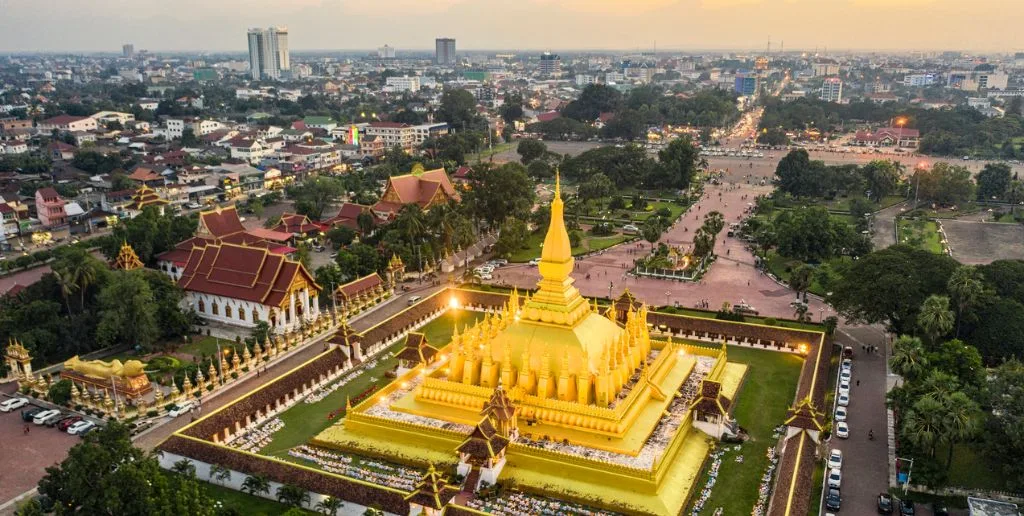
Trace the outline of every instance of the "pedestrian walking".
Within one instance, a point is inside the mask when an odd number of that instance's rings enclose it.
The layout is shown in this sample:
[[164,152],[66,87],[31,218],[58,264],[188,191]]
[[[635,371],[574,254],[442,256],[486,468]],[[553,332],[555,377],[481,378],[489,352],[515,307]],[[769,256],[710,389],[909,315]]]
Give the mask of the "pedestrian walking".
[[29,434],[30,428],[30,426],[25,424],[23,434],[25,435]]
[[856,382],[856,386],[858,386],[859,388],[860,382],[859,378]]

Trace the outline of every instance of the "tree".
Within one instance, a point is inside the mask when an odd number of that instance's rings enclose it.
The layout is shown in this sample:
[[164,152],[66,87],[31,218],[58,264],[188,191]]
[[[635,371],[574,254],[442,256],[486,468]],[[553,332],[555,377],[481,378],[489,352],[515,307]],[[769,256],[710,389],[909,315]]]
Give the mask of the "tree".
[[926,359],[929,367],[955,377],[960,385],[974,389],[979,387],[984,379],[985,369],[983,365],[981,355],[976,348],[958,339],[953,339],[941,343],[935,351],[927,353]]
[[579,186],[577,194],[583,202],[602,198],[611,195],[614,185],[608,177],[601,172],[592,176],[585,182]]
[[976,178],[977,186],[977,195],[979,199],[987,200],[992,199],[1003,199],[1012,179],[1012,169],[1008,164],[1002,163],[987,163],[984,167],[978,174]]
[[778,179],[778,186],[781,191],[797,196],[812,194],[810,188],[814,181],[808,177],[812,174],[813,167],[808,152],[804,149],[797,149],[790,152],[779,161],[776,170],[776,175]]
[[591,122],[597,119],[601,113],[617,111],[622,100],[622,94],[617,90],[609,86],[601,84],[592,84],[585,87],[578,98],[567,105],[562,111],[562,116],[568,118],[583,122]]
[[924,302],[921,308],[918,318],[918,323],[921,328],[928,337],[931,345],[935,347],[938,338],[947,334],[952,330],[954,323],[954,314],[949,308],[949,297],[938,295],[931,295]]
[[891,330],[896,333],[912,333],[916,328],[917,316],[924,301],[930,294],[945,294],[949,278],[958,265],[952,258],[903,245],[898,245],[870,253],[843,270],[828,299],[829,303],[849,320],[873,323],[887,322]]
[[132,271],[120,271],[112,275],[108,282],[99,293],[100,319],[97,329],[97,338],[104,345],[109,346],[119,344],[125,344],[147,348],[152,345],[160,332],[156,317],[156,306],[152,291],[140,272]]
[[530,177],[539,181],[553,177],[554,173],[551,166],[543,160],[534,160],[527,166],[527,172]]
[[132,446],[127,427],[117,422],[111,422],[86,436],[83,442],[71,448],[66,458],[58,465],[46,468],[46,473],[39,483],[39,493],[50,499],[67,514],[132,515],[153,514],[157,507],[160,514],[183,514],[211,516],[215,513],[213,501],[202,491],[193,475],[168,475],[163,472],[156,457]]
[[311,248],[309,243],[305,242],[300,242],[292,258],[294,260],[300,263],[308,270],[311,266]]
[[287,195],[296,201],[296,211],[319,221],[328,206],[338,201],[346,191],[342,182],[338,179],[326,176],[316,176],[305,181],[300,184],[287,187]]
[[61,281],[69,281],[74,284],[73,291],[79,292],[79,310],[85,310],[85,293],[96,281],[98,276],[106,272],[106,267],[88,252],[84,246],[67,246],[60,249],[58,258],[52,269],[59,272]]
[[494,252],[499,256],[508,257],[521,249],[525,248],[529,237],[529,232],[525,222],[521,219],[509,217],[501,224],[498,239],[494,246]]
[[249,207],[257,218],[257,220],[260,220],[265,211],[265,207],[262,199],[254,199],[249,203]]
[[241,490],[248,493],[253,496],[258,496],[268,494],[270,490],[270,482],[265,475],[255,474],[247,476],[241,485]]
[[231,479],[232,474],[230,469],[224,466],[217,464],[211,464],[209,468],[209,477],[210,481],[215,481],[223,485]]
[[320,513],[326,516],[336,516],[338,510],[344,506],[344,502],[340,499],[336,498],[332,496],[328,496],[316,504],[316,510]]
[[53,403],[59,405],[65,405],[71,398],[72,385],[70,380],[64,379],[52,384],[48,390],[47,395],[47,399]]
[[893,371],[900,375],[907,381],[912,381],[920,377],[928,365],[928,359],[925,352],[923,344],[919,338],[902,335],[893,343],[892,355],[890,359],[890,365]]
[[196,474],[196,469],[194,463],[190,460],[185,458],[175,462],[172,466],[172,471],[178,474],[185,476],[194,477]]
[[181,145],[184,147],[194,148],[200,146],[200,141],[196,136],[192,128],[185,128],[182,133],[181,140]]
[[477,167],[470,173],[470,189],[463,195],[463,202],[467,207],[468,213],[493,228],[509,217],[524,219],[528,217],[535,199],[534,183],[527,174],[523,166],[517,163],[507,163],[497,168]]
[[700,157],[699,150],[688,135],[673,140],[663,149],[658,154],[659,160],[657,178],[664,181],[658,186],[667,186],[675,189],[684,190],[688,188],[699,167],[706,167],[706,162]]
[[951,276],[947,286],[952,300],[957,309],[956,337],[959,337],[961,324],[965,311],[974,307],[978,304],[985,292],[984,286],[980,272],[973,266],[965,265],[956,269]]
[[285,484],[278,488],[276,492],[276,499],[281,503],[290,507],[302,507],[309,504],[311,498],[309,492],[301,487],[289,484]]
[[471,92],[464,89],[459,88],[457,89],[448,89],[442,94],[441,103],[438,113],[440,119],[445,122],[451,127],[457,129],[469,129],[474,127],[478,117],[475,110],[476,105],[476,101]]
[[870,193],[869,199],[880,202],[887,196],[895,192],[898,185],[901,172],[901,166],[897,161],[879,160],[875,160],[870,162],[862,168],[861,173],[864,179],[865,185]]
[[778,128],[764,128],[758,135],[756,141],[761,144],[773,146],[779,146],[788,145],[789,141],[789,138],[784,129]]
[[814,268],[805,264],[803,264],[793,269],[790,275],[789,287],[795,291],[798,299],[809,289],[812,283],[814,275]]
[[991,407],[991,415],[985,432],[987,447],[994,464],[999,464],[1010,488],[1018,490],[1024,487],[1024,364],[1017,360],[1009,360],[991,371],[991,379],[987,382],[986,405]]
[[70,295],[76,291],[78,287],[71,275],[63,273],[55,269],[52,274],[60,287],[60,291],[65,303],[68,317],[71,317]]
[[917,168],[912,182],[917,185],[918,198],[923,201],[931,201],[943,205],[950,205],[961,204],[971,199],[974,191],[974,185],[969,171],[966,167],[951,165],[944,162],[938,162],[929,169],[923,168]]
[[922,397],[915,402],[910,410],[904,413],[902,420],[901,430],[902,437],[919,449],[927,452],[929,457],[934,457],[936,449],[945,432],[944,410],[941,402],[931,397]]
[[255,326],[252,331],[252,335],[254,339],[257,343],[262,343],[266,342],[270,334],[271,329],[269,323],[263,320],[260,320],[256,322]]
[[535,160],[545,155],[547,151],[547,146],[541,141],[534,139],[521,139],[517,147],[517,152],[520,156],[520,160],[524,165],[528,165]]
[[523,98],[521,94],[517,92],[506,92],[502,106],[500,106],[499,111],[500,116],[502,117],[506,124],[512,124],[513,122],[522,118],[524,113],[522,108]]
[[338,226],[329,230],[326,235],[333,245],[335,249],[344,246],[346,246],[352,243],[356,236],[356,232],[348,227],[342,226]]
[[977,321],[965,321],[964,339],[976,347],[980,353],[984,362],[989,365],[996,365],[1007,359],[1024,357],[1024,305],[1012,298],[998,297],[984,301],[976,310]]
[[651,244],[652,253],[654,249],[654,244],[658,242],[664,229],[659,219],[655,217],[651,217],[646,220],[641,227],[641,236]]

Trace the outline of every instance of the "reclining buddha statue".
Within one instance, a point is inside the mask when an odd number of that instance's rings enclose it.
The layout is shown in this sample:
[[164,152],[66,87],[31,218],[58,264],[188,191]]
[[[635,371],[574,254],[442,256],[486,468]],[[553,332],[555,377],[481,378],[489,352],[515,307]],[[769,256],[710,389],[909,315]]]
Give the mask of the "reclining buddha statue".
[[64,362],[64,367],[68,369],[90,377],[106,379],[113,377],[132,377],[144,374],[144,365],[141,361],[135,360],[129,360],[122,364],[120,360],[116,359],[110,362],[99,360],[82,361],[77,355]]

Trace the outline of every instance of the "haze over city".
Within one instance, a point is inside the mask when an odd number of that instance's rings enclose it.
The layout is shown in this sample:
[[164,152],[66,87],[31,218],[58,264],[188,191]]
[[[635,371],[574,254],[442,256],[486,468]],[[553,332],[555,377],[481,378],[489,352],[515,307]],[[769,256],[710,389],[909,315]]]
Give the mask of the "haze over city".
[[83,52],[116,50],[123,41],[134,41],[137,47],[153,50],[242,51],[245,43],[237,35],[249,26],[286,25],[291,29],[293,50],[334,49],[369,49],[386,42],[400,49],[428,50],[438,33],[458,38],[461,49],[648,49],[656,45],[664,49],[763,49],[769,39],[790,49],[879,50],[926,49],[1002,50],[1010,51],[1022,45],[1017,26],[1024,17],[1024,3],[1002,0],[965,2],[958,0],[837,0],[826,2],[806,0],[566,0],[530,0],[506,3],[489,0],[453,0],[370,2],[346,0],[297,0],[286,2],[263,0],[184,0],[171,2],[103,0],[72,2],[61,0],[0,0],[0,51],[62,51]]

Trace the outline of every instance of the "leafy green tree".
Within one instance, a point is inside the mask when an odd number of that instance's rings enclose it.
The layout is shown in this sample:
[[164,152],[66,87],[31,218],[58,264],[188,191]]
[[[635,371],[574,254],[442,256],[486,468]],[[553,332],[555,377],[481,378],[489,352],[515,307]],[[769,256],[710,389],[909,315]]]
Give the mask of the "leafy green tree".
[[663,149],[658,153],[659,163],[656,169],[656,179],[660,185],[682,190],[688,188],[699,168],[708,166],[706,162],[700,157],[698,148],[693,143],[689,136],[684,136],[673,140]]
[[345,281],[345,276],[340,267],[335,263],[330,263],[316,269],[314,273],[316,283],[322,287],[324,292],[328,292],[333,293],[339,285]]
[[622,101],[622,96],[619,91],[609,86],[600,84],[592,84],[585,87],[578,98],[567,105],[562,111],[562,116],[582,122],[591,122],[597,119],[601,113],[617,111]]
[[58,252],[58,257],[53,266],[53,270],[57,272],[61,280],[71,282],[74,286],[73,291],[79,292],[79,309],[84,311],[86,294],[90,286],[94,285],[98,279],[106,274],[107,270],[106,266],[92,255],[83,246],[64,246]]
[[1016,358],[1024,358],[1024,305],[1012,298],[999,297],[987,300],[976,309],[977,321],[964,322],[964,340],[977,347],[985,364],[996,365],[1007,359]]
[[507,124],[512,124],[514,121],[522,119],[524,114],[522,106],[523,104],[523,98],[521,94],[517,92],[505,92],[504,101],[502,105],[499,109],[499,114]]
[[257,218],[257,220],[261,220],[265,210],[264,203],[262,199],[253,199],[249,204],[249,208]]
[[457,129],[471,129],[476,127],[479,117],[475,112],[476,100],[469,91],[459,88],[454,89],[447,89],[442,95],[440,108],[437,113],[440,119],[445,122],[451,127]]
[[965,167],[953,165],[943,162],[938,162],[929,169],[917,168],[911,184],[916,184],[918,198],[923,201],[929,201],[944,205],[962,204],[972,198],[974,191],[974,185],[969,170]]
[[965,311],[974,308],[981,300],[985,293],[985,289],[980,272],[973,266],[964,265],[956,269],[949,279],[948,290],[957,310],[956,336],[959,337],[961,324]]
[[534,182],[530,179],[522,165],[515,163],[508,163],[496,168],[476,167],[470,174],[470,189],[463,195],[463,201],[472,217],[482,221],[489,227],[495,227],[508,217],[527,219],[535,199]]
[[172,466],[172,471],[178,474],[185,476],[191,477],[195,477],[196,473],[196,469],[194,464],[190,459],[185,458],[175,462]]
[[924,372],[928,366],[928,358],[920,338],[902,335],[893,343],[892,355],[890,359],[890,365],[892,370],[908,381],[912,381],[920,377]]
[[141,275],[148,285],[154,300],[155,316],[158,324],[159,336],[165,339],[173,339],[178,340],[188,332],[194,322],[194,313],[182,309],[184,294],[184,290],[165,274],[155,270],[147,269],[141,269]]
[[547,146],[541,141],[534,139],[521,139],[517,147],[517,152],[520,156],[520,161],[525,165],[529,165],[535,160],[545,155],[547,151]]
[[498,239],[493,247],[496,255],[508,257],[521,249],[525,249],[529,236],[529,232],[525,222],[521,219],[517,218],[509,217],[501,225]]
[[543,180],[548,179],[554,176],[554,173],[551,166],[547,163],[541,160],[535,160],[530,162],[527,168],[527,172],[530,177],[539,180]]
[[253,496],[259,496],[268,494],[270,490],[270,482],[266,476],[258,474],[254,474],[246,477],[241,486],[241,490],[248,493]]
[[664,229],[660,220],[654,217],[651,217],[646,220],[641,227],[641,231],[640,232],[642,237],[651,244],[652,252],[653,252],[655,243],[659,240]]
[[137,345],[147,349],[152,345],[160,333],[156,317],[155,299],[149,285],[141,274],[134,271],[122,271],[113,274],[99,294],[100,320],[97,329],[97,339],[104,345],[108,346],[120,344]]
[[808,152],[804,149],[797,149],[790,152],[779,161],[776,170],[776,175],[778,179],[778,189],[796,196],[816,194],[816,192],[811,190],[811,185],[815,183],[809,176],[813,174],[815,168],[810,159]]
[[1012,169],[1008,164],[1002,163],[987,163],[984,167],[978,174],[976,178],[977,184],[977,194],[979,199],[989,200],[993,198],[998,199],[1004,198],[1006,192],[1010,185],[1012,178]]
[[48,467],[39,484],[39,493],[53,500],[67,514],[132,515],[152,514],[156,507],[161,514],[184,514],[210,516],[214,515],[213,500],[202,492],[194,476],[164,474],[155,456],[146,453],[132,445],[127,427],[117,422],[111,423],[87,435],[83,442],[71,448],[66,458],[58,465]]
[[917,327],[917,317],[924,300],[932,294],[944,294],[950,277],[958,265],[952,258],[903,245],[896,245],[864,256],[842,271],[841,278],[833,287],[827,301],[848,319],[873,323],[886,322],[894,333],[912,333]]
[[348,227],[338,226],[329,230],[326,234],[327,238],[333,245],[335,249],[336,249],[342,246],[346,246],[352,243],[356,236],[356,232]]
[[955,318],[952,310],[949,309],[950,301],[948,297],[940,295],[931,295],[924,302],[918,316],[918,323],[921,328],[928,337],[932,346],[937,345],[937,339],[947,334],[952,330]]
[[601,172],[592,176],[585,182],[579,185],[577,194],[583,202],[599,199],[611,195],[614,185],[608,177]]
[[196,136],[193,129],[189,128],[185,128],[182,133],[181,140],[181,146],[191,148],[197,147],[200,145],[200,141]]
[[991,379],[987,382],[986,397],[986,405],[992,408],[985,434],[985,442],[989,457],[993,464],[1000,469],[1010,489],[1019,490],[1024,487],[1024,364],[1017,360],[1010,360],[991,370]]
[[311,498],[309,492],[298,486],[286,484],[278,488],[276,492],[276,499],[281,503],[290,507],[302,507],[309,504]]
[[309,243],[305,242],[300,242],[292,258],[294,260],[300,263],[308,270],[311,266],[311,248]]
[[773,146],[779,146],[788,145],[789,141],[789,138],[784,129],[778,128],[764,128],[758,135],[756,141],[761,144]]
[[793,289],[796,293],[798,298],[810,288],[814,277],[814,268],[808,265],[804,264],[797,267],[791,272],[789,284],[791,289]]
[[376,226],[376,222],[374,216],[367,212],[362,212],[357,216],[356,220],[360,233],[367,235],[372,234]]
[[879,160],[875,160],[870,162],[862,168],[861,172],[863,176],[866,187],[870,193],[869,198],[876,202],[880,202],[887,196],[895,192],[898,185],[902,167],[897,161]]
[[289,197],[296,201],[296,211],[318,220],[322,217],[327,208],[338,201],[346,192],[343,184],[339,179],[326,176],[316,176],[297,185],[289,186],[286,191]]
[[262,344],[266,341],[270,334],[271,329],[269,323],[266,321],[260,320],[256,322],[255,326],[252,331],[252,335],[255,341]]
[[59,405],[65,405],[71,398],[71,380],[63,379],[51,385],[47,393],[47,398],[53,403]]
[[605,138],[620,138],[629,141],[634,141],[642,138],[646,136],[646,127],[643,115],[639,111],[631,109],[626,109],[618,112],[611,120],[609,120],[601,130],[602,134]]
[[955,377],[962,386],[973,388],[978,388],[984,379],[985,368],[982,363],[981,355],[976,348],[957,339],[941,342],[936,348],[934,352],[927,353],[927,362],[930,368],[937,370]]
[[209,480],[214,481],[223,485],[231,479],[232,474],[230,469],[224,466],[217,464],[211,464],[209,468]]

